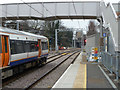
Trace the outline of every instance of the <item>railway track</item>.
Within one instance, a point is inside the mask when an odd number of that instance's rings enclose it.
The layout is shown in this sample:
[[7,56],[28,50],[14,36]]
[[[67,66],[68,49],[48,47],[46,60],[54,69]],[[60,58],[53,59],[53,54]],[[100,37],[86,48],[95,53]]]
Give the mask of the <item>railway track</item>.
[[[63,63],[69,58],[76,53],[78,52],[75,52],[73,53],[68,57],[64,59],[64,60],[54,67],[44,74],[38,79],[31,84],[24,89],[27,90],[28,90],[35,86],[38,82],[46,76],[53,71]],[[73,63],[75,61],[76,57],[73,61],[73,62],[70,63]],[[79,54],[76,56],[77,57]]]
[[[37,69],[39,67],[33,67],[29,69],[28,69],[26,73],[26,71],[15,75],[13,75],[17,78],[12,77],[14,76],[8,78],[4,80],[2,80],[2,86],[4,86],[10,82],[11,82],[25,75],[26,74],[27,74]],[[56,55],[49,56],[47,59],[49,60],[47,60],[48,62],[46,64],[56,60],[57,59],[61,57],[65,55],[65,53],[67,54],[71,52],[73,52],[77,49],[73,49],[69,50],[65,50],[62,52],[61,50],[59,54],[58,52]],[[13,80],[13,78],[14,78],[14,79]],[[63,54],[64,54],[64,55],[63,55]]]
[[[48,70],[50,71],[47,71],[37,79],[35,80],[33,80],[35,81],[30,84],[25,86],[24,88],[27,90],[31,88],[37,83],[51,72],[54,70],[63,63],[69,58],[76,53],[78,52],[70,53],[73,52],[73,51],[70,52],[69,50],[68,52],[64,53],[66,52],[59,54],[61,55],[57,55],[54,57],[48,58],[52,60],[48,60],[47,64],[51,63],[55,61],[58,61],[56,60],[63,57],[64,58],[65,58],[65,59],[55,66],[50,69]],[[23,75],[18,78],[19,79],[25,75]],[[29,74],[33,71],[30,72],[26,74]],[[73,62],[70,63],[73,63],[75,59],[74,58]],[[70,55],[67,54],[71,53]],[[68,55],[66,58],[65,57],[67,55]],[[55,59],[52,59],[53,58]],[[45,66],[46,66],[46,65],[45,64]],[[15,80],[14,79],[14,81],[15,81]],[[6,89],[6,86],[5,87]],[[9,87],[8,86],[8,88],[9,88]]]
[[48,56],[47,60],[48,59],[49,59],[62,54],[71,52],[77,50],[75,49],[71,49],[67,50],[61,51],[59,53],[54,55]]
[[[25,75],[30,73],[37,69],[38,69],[38,67],[35,67],[28,69],[27,72],[23,72],[15,75],[6,79],[2,80],[2,85],[3,87],[8,84],[24,76]],[[62,57],[67,54],[71,52],[74,52],[76,50],[72,49],[74,50],[69,51],[71,50],[61,52],[53,56],[50,56],[46,59],[48,59],[46,63],[47,64],[52,62],[56,60],[61,57]],[[64,54],[64,55],[63,56],[63,54]],[[40,65],[40,67],[41,67],[41,66]],[[14,77],[15,77],[15,78],[14,79]]]

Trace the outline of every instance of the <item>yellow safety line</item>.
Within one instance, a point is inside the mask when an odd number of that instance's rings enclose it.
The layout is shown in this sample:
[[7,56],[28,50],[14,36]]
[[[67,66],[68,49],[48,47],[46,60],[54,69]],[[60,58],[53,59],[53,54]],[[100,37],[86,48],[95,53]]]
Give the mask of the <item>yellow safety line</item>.
[[85,85],[84,86],[86,90],[87,87],[87,67],[86,69],[87,65],[85,63]]
[[84,88],[82,89],[86,90],[87,86],[87,73],[86,64],[80,64],[79,69],[76,76],[73,86],[73,88]]
[[66,55],[68,53],[64,53],[61,55]]

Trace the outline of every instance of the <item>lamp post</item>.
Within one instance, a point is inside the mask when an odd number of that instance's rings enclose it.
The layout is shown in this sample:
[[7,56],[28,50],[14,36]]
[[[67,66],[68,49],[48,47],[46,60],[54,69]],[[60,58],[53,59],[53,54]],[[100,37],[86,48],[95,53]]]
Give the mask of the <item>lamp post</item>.
[[58,47],[57,40],[57,30],[59,29],[55,29],[55,50],[58,51]]
[[17,23],[17,29],[19,32],[19,21],[15,22]]

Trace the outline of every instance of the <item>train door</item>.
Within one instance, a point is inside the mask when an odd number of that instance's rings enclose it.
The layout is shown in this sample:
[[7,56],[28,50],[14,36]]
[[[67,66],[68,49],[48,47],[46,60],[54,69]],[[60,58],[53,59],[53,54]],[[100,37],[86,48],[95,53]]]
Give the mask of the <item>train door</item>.
[[0,50],[1,56],[0,55],[1,63],[1,67],[7,66],[9,62],[9,39],[8,41],[9,37],[7,36],[0,36],[1,42],[1,52]]
[[39,53],[38,57],[42,56],[41,55],[41,40],[39,38],[38,43],[39,47],[38,50],[39,48]]
[[2,44],[1,37],[3,36],[0,36],[0,67],[2,67]]

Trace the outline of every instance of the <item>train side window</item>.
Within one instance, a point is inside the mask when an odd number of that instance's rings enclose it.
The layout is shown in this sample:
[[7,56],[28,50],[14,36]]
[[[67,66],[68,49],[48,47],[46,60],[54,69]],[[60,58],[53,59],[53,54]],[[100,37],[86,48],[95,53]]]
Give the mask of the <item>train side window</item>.
[[1,39],[1,35],[0,37],[0,53],[2,53],[2,46]]
[[33,52],[38,51],[39,47],[39,46],[37,41],[31,41],[30,44],[30,48],[31,52]]
[[35,50],[35,42],[31,41],[30,44],[30,48],[31,52],[34,52]]
[[24,48],[25,52],[30,52],[30,42],[28,41],[24,41]]
[[21,41],[16,40],[16,46],[17,54],[22,53],[24,53],[23,44],[23,42]]
[[38,51],[39,47],[39,45],[37,41],[35,43],[35,51]]
[[16,47],[15,40],[10,40],[10,44],[11,54],[16,54],[17,52],[16,51]]

